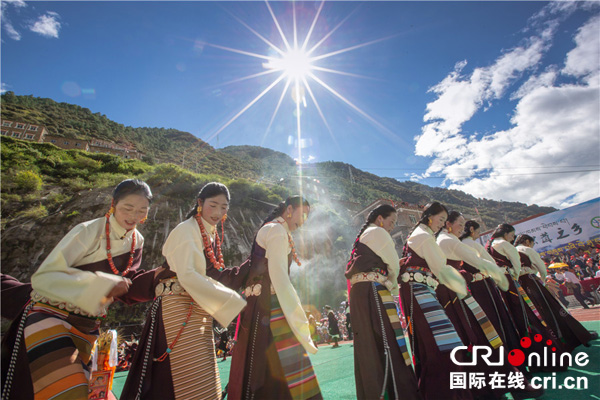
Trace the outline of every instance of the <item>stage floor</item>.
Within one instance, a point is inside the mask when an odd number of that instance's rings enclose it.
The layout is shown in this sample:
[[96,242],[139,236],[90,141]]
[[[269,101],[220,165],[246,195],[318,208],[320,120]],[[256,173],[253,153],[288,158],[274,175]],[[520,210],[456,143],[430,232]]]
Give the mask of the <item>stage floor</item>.
[[[327,400],[356,399],[355,390],[352,342],[342,342],[341,347],[333,349],[331,346],[321,345],[317,354],[310,357],[320,384],[323,396]],[[551,400],[600,400],[600,340],[594,340],[589,348],[581,346],[574,351],[573,356],[577,353],[584,352],[588,354],[590,362],[584,367],[575,365],[565,372],[556,372],[556,387],[568,377],[576,378],[587,377],[588,389],[547,389],[542,399]],[[600,331],[600,306],[595,306],[588,310],[582,309],[570,309],[571,313],[589,330]],[[224,388],[228,381],[231,358],[229,356],[225,362],[218,361],[222,385]],[[120,372],[115,375],[113,386],[113,391],[118,399],[128,372]],[[551,377],[553,373],[536,373],[535,376],[546,377]]]

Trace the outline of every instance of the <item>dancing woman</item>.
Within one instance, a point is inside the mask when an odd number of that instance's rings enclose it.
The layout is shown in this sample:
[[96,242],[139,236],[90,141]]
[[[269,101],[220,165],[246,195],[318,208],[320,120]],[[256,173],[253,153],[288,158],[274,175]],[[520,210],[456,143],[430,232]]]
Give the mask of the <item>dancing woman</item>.
[[[491,349],[492,359],[499,359],[499,349],[503,344],[502,338],[490,321],[483,308],[473,296],[469,295],[463,299],[458,298],[456,294],[448,289],[443,285],[439,285],[436,291],[438,299],[457,330],[464,344],[470,346],[485,346]],[[502,270],[493,262],[480,257],[476,251],[459,240],[458,236],[462,234],[465,226],[465,218],[458,211],[451,211],[444,227],[438,235],[437,242],[447,258],[447,263],[459,271],[468,283],[481,276],[489,277],[506,291],[508,287],[508,282]],[[502,398],[505,393],[512,391],[515,398],[530,398],[539,396],[543,394],[543,390],[535,390],[524,380],[525,388],[520,390],[498,387],[493,389],[489,386],[476,387],[472,389],[474,397],[489,399]],[[507,361],[506,357],[503,365],[490,367],[482,363],[467,368],[470,373],[484,373],[487,377],[494,373],[500,373],[506,376],[514,375],[520,372]],[[470,268],[468,271],[462,268]],[[489,301],[488,297],[483,299]]]
[[[523,234],[516,237],[515,244],[521,258],[522,266],[519,281],[521,285],[524,289],[544,320],[553,331],[563,344],[566,350],[571,352],[581,344],[586,345],[593,339],[593,335],[574,318],[571,315],[548,290],[542,282],[544,282],[547,274],[546,267],[539,255],[533,248],[534,240],[531,236]],[[538,272],[541,277],[541,281],[537,276]]]
[[400,262],[390,231],[394,228],[397,220],[397,212],[392,205],[381,205],[370,212],[355,241],[345,276],[351,282],[350,299],[350,308],[352,312],[352,329],[354,336],[354,364],[357,399],[399,398],[414,399],[420,398],[414,373],[411,367],[404,339],[403,332],[392,295],[398,295],[398,287],[397,278],[399,274]]
[[216,360],[213,330],[213,318],[226,328],[247,303],[235,292],[206,275],[210,268],[222,269],[224,265],[216,225],[221,222],[228,209],[230,198],[227,186],[214,181],[205,185],[199,192],[193,208],[185,221],[181,223],[169,234],[162,251],[165,258],[164,269],[155,288],[156,298],[151,309],[122,394],[123,399],[219,399],[221,395],[221,385]]
[[3,357],[3,399],[45,399],[52,398],[87,399],[90,373],[89,366],[91,351],[98,336],[98,329],[106,313],[107,306],[116,299],[129,304],[153,299],[152,285],[156,271],[145,271],[140,268],[142,254],[143,238],[136,228],[137,224],[142,223],[147,217],[152,195],[147,183],[137,180],[124,180],[113,190],[111,210],[103,217],[82,223],[76,226],[56,245],[31,278],[31,300],[20,317],[15,320],[3,343],[2,351]]
[[[486,248],[499,267],[505,270],[505,274],[509,282],[509,289],[502,294],[520,338],[533,337],[538,333],[544,338],[542,342],[532,341],[531,346],[523,349],[527,357],[532,352],[543,354],[546,340],[551,340],[553,346],[557,348],[558,354],[565,350],[553,332],[548,328],[547,324],[527,294],[518,281],[521,271],[521,259],[517,250],[512,243],[515,237],[515,229],[511,224],[502,223],[495,229],[487,243]],[[548,368],[537,366],[530,366],[529,371],[545,370],[549,371],[558,369]]]
[[463,344],[454,327],[446,315],[435,294],[435,290],[441,283],[458,294],[461,299],[467,296],[466,283],[459,272],[446,264],[446,256],[436,243],[434,235],[443,227],[448,216],[447,208],[438,202],[433,202],[425,207],[422,216],[409,235],[404,250],[404,256],[408,257],[401,269],[399,279],[402,310],[408,322],[410,343],[414,358],[415,370],[421,395],[426,399],[468,399],[472,397],[468,390],[460,389],[450,389],[450,372],[464,371],[461,367],[455,365],[450,358],[450,353],[454,348]]
[[[520,337],[514,322],[501,294],[501,290],[504,292],[508,290],[508,278],[505,276],[502,282],[493,280],[492,278],[485,275],[467,261],[463,261],[462,268],[462,273],[468,283],[469,289],[472,296],[479,304],[500,336],[504,344],[510,348],[514,349],[520,347]],[[464,233],[460,236],[461,242],[465,244],[475,251],[479,257],[493,263],[500,270],[502,275],[504,275],[504,270],[497,266],[496,262],[484,247],[477,240],[480,236],[480,226],[476,221],[470,220],[465,223]]]
[[294,196],[279,204],[264,221],[255,238],[250,255],[251,268],[245,293],[248,304],[240,316],[238,339],[233,352],[228,389],[228,398],[233,400],[242,399],[322,399],[320,388],[307,353],[316,353],[317,349],[311,339],[309,324],[304,310],[296,292],[289,279],[289,269],[292,259],[299,265],[291,233],[302,226],[310,211],[310,204],[300,196]]

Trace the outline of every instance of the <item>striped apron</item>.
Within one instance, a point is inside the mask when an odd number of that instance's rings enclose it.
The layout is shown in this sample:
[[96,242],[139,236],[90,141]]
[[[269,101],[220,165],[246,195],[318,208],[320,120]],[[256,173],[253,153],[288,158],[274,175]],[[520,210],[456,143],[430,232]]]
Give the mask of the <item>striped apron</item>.
[[[162,295],[162,317],[168,345],[171,345],[178,335],[181,334],[169,355],[174,391],[174,398],[178,400],[197,399],[221,399],[221,387],[220,378],[216,361],[213,331],[213,318],[197,304],[186,294]],[[191,307],[192,311],[190,318],[181,331],[182,326]]]
[[289,325],[281,308],[276,294],[271,294],[271,309],[270,328],[273,336],[273,340],[276,348],[292,399],[308,399],[314,396],[320,395],[320,388],[308,355],[301,344],[297,340]]
[[87,399],[90,373],[89,368],[92,349],[97,338],[100,319],[81,316],[42,302],[38,302],[33,307],[27,317],[24,330],[24,337],[32,380],[35,399]]

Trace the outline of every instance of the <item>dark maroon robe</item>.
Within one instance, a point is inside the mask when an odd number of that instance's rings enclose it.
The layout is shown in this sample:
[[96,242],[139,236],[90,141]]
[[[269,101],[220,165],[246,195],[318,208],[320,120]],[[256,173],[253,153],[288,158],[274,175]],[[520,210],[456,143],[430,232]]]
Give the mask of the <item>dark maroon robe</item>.
[[[465,372],[464,367],[458,366],[452,362],[449,351],[443,352],[439,350],[431,329],[411,289],[411,282],[402,282],[401,275],[411,267],[419,267],[429,270],[426,260],[418,255],[409,247],[407,253],[408,257],[400,272],[398,280],[400,284],[400,295],[402,310],[410,326],[409,332],[410,342],[415,362],[415,372],[418,379],[418,385],[422,395],[426,399],[434,400],[451,399],[455,400],[472,398],[470,391],[465,389],[450,389],[450,372]],[[461,351],[456,358],[462,359]],[[412,312],[412,321],[410,320]]]
[[[526,303],[518,290],[516,282],[510,273],[505,273],[509,283],[508,291],[501,293],[520,337],[529,337],[533,338],[536,334],[540,334],[543,339],[541,342],[531,341],[531,346],[527,348],[522,348],[527,360],[530,353],[544,354],[545,342],[549,339],[557,349],[557,354],[567,351],[552,330],[544,326],[540,320]],[[497,251],[490,244],[488,251],[499,267],[507,267],[508,271],[512,270],[512,264],[508,258]],[[567,368],[555,367],[536,367],[529,367],[529,371],[555,371],[564,370]]]
[[[384,307],[380,297],[371,282],[361,282],[353,285],[350,294],[350,307],[352,314],[352,329],[354,337],[354,367],[357,399],[378,399],[381,394],[386,376],[386,362],[383,335],[385,333],[391,356],[392,363],[387,381],[386,391],[389,399],[394,399],[397,392],[402,399],[417,399],[421,398],[418,392],[417,381],[411,366],[405,364],[400,348],[395,339],[395,334],[389,318],[385,316],[380,317],[381,309],[385,315]],[[358,242],[352,259],[347,266],[346,278],[350,278],[356,273],[376,271],[383,271],[387,274],[387,264],[365,244]],[[397,385],[394,389],[394,380]]]
[[1,274],[1,314],[2,318],[6,318],[12,320],[19,316],[22,310],[30,299],[30,294],[32,290],[30,283],[24,283],[9,275]]
[[[571,352],[581,344],[586,345],[592,338],[590,332],[579,322],[568,313],[557,300],[542,283],[538,277],[529,274],[520,276],[519,281],[540,314],[548,326],[560,340],[567,351]],[[535,270],[528,255],[520,252],[522,266],[531,268]]]
[[[174,389],[171,374],[170,357],[165,358],[163,362],[156,362],[152,360],[161,356],[164,352],[168,345],[162,317],[162,305],[159,299],[155,299],[155,303],[148,314],[138,347],[133,357],[129,372],[121,394],[121,399],[135,399],[142,380],[141,399],[148,400],[160,400],[173,398]],[[232,289],[237,290],[244,286],[250,269],[250,264],[248,260],[239,267],[229,268],[220,271],[213,266],[205,249],[204,253],[206,260],[206,275]],[[165,270],[160,273],[153,284],[154,288],[161,280],[176,277],[165,260],[163,266]],[[154,308],[154,324],[151,314]],[[216,248],[212,250],[216,253]]]
[[[250,270],[246,285],[261,283],[261,294],[257,296],[247,296],[247,305],[238,318],[241,318],[236,344],[233,349],[228,388],[228,399],[234,400],[255,398],[256,399],[292,399],[270,328],[271,302],[271,284],[265,250],[257,244],[255,239],[249,259]],[[288,257],[288,273],[292,258],[291,253]],[[314,399],[322,399],[320,392]]]

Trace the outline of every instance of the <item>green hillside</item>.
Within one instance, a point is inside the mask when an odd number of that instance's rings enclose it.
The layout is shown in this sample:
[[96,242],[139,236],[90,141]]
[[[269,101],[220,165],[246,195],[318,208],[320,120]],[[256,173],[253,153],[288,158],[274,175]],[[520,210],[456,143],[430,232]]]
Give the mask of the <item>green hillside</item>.
[[461,191],[435,188],[413,182],[401,182],[391,178],[384,178],[355,168],[351,165],[332,161],[302,165],[300,170],[293,159],[285,154],[258,146],[231,146],[217,150],[191,134],[173,129],[157,128],[133,128],[112,121],[100,113],[95,113],[79,106],[31,96],[19,96],[7,91],[2,97],[1,111],[3,119],[46,125],[51,134],[82,139],[97,138],[117,143],[133,145],[145,154],[144,160],[148,164],[171,163],[197,173],[208,174],[218,174],[230,178],[246,178],[269,187],[280,186],[292,192],[308,189],[307,194],[319,195],[310,191],[310,187],[316,184],[333,200],[346,201],[364,205],[381,198],[424,205],[432,200],[440,201],[450,207],[474,216],[476,207],[487,226],[492,227],[502,222],[519,220],[533,215],[551,212],[555,208],[512,202],[503,202],[476,198]]

